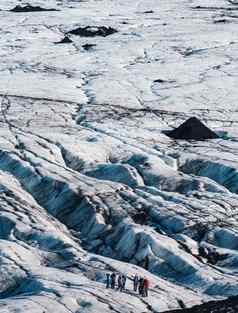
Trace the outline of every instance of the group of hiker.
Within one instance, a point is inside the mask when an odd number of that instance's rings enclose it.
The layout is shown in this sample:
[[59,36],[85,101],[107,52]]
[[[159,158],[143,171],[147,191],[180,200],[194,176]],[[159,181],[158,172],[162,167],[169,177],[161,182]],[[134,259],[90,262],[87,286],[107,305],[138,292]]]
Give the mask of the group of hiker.
[[[113,272],[114,273],[107,273],[106,276],[106,288],[109,288],[116,289],[122,292],[122,291],[126,290],[126,284],[127,278],[125,275],[117,274]],[[139,293],[142,297],[148,297],[149,282],[148,278],[144,277],[140,277],[136,274],[133,278],[133,283],[134,291]]]
[[127,277],[124,275],[118,275],[118,278],[115,272],[111,274],[107,273],[106,276],[107,276],[106,285],[107,288],[117,289],[122,292],[124,290],[125,290],[126,283]]
[[140,277],[137,275],[135,275],[133,279],[134,289],[134,291],[139,293],[141,296],[148,297],[149,281],[147,277]]

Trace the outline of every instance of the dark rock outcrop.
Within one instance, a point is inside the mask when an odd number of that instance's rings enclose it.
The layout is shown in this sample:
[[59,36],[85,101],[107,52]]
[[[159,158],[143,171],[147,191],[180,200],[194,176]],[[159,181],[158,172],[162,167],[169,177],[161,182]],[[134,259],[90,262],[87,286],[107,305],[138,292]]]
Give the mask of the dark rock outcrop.
[[145,13],[143,14],[151,14],[155,12],[152,10],[148,10],[143,12]]
[[188,309],[184,309],[168,311],[164,312],[165,313],[229,313],[234,313],[238,312],[238,296],[234,296],[236,297],[231,297],[225,300],[217,301],[211,301],[207,303],[201,304],[203,305],[198,305]]
[[77,35],[83,37],[91,37],[100,36],[105,37],[113,34],[117,32],[117,30],[111,27],[101,26],[88,26],[84,27],[79,27],[68,32],[70,34]]
[[93,50],[93,48],[97,45],[95,44],[86,44],[82,45],[83,49],[87,51]]
[[37,12],[54,11],[59,11],[59,10],[52,8],[43,8],[39,6],[34,6],[27,4],[28,5],[20,6],[22,5],[17,5],[12,9],[9,11],[12,12],[20,13],[25,12]]
[[57,42],[54,43],[56,44],[61,44],[72,43],[73,41],[67,36],[65,36],[61,41]]
[[202,123],[200,120],[195,117],[192,117],[187,120],[181,125],[177,128],[167,133],[168,136],[175,139],[192,140],[199,140],[214,139],[219,138],[219,136]]
[[224,18],[225,19],[216,19],[212,22],[215,24],[229,23],[229,20],[228,20]]

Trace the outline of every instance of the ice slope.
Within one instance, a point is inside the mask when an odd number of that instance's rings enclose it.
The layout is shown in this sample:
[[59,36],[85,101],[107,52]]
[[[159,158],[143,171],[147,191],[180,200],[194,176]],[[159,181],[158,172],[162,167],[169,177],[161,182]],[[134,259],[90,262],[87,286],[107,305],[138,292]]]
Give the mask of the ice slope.
[[[238,6],[234,1],[163,0],[135,1],[106,0],[98,1],[31,1],[31,5],[58,10],[53,11],[18,13],[8,11],[22,2],[4,0],[0,7],[0,56],[0,94],[1,98],[0,133],[0,263],[0,304],[2,312],[126,312],[161,312],[237,295],[238,238],[237,217],[238,210],[237,115],[237,31]],[[194,115],[223,137],[219,139],[199,142],[174,140],[166,136],[167,132]],[[105,273],[114,271],[128,275],[128,292],[122,293],[105,289]],[[152,282],[149,299],[141,298],[132,291],[132,278],[135,273],[148,276]],[[90,26],[91,36],[73,35],[69,31]],[[105,37],[102,31],[112,27],[116,32]],[[73,43],[58,44],[67,35]],[[145,257],[149,260],[148,269],[143,269]]]

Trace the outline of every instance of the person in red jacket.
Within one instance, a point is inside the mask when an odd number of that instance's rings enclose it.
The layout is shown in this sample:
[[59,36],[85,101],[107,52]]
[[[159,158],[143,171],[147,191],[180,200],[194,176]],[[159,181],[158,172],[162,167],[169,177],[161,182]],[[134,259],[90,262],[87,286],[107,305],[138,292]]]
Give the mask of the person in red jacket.
[[147,297],[148,297],[149,282],[148,278],[146,276],[144,279],[144,289],[143,287],[144,291],[143,289],[144,293],[144,296]]

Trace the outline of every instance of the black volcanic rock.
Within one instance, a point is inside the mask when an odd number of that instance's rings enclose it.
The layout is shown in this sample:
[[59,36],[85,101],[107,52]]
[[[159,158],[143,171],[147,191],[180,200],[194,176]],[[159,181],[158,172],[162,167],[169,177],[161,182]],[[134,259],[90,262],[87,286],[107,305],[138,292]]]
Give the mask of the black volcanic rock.
[[216,19],[212,22],[215,24],[224,23],[229,23],[229,20],[228,20],[224,18],[225,19]]
[[236,297],[231,297],[225,300],[216,301],[212,301],[199,305],[193,307],[188,309],[184,309],[174,310],[163,312],[166,313],[237,313],[238,311],[238,296],[234,296]]
[[111,27],[101,26],[88,26],[84,27],[79,27],[68,32],[70,34],[77,35],[83,37],[91,37],[100,36],[105,37],[113,34],[117,32],[117,30]]
[[154,80],[154,83],[164,83],[168,81],[161,79],[156,79],[158,80]]
[[43,12],[48,11],[59,11],[59,10],[52,8],[43,8],[39,6],[32,6],[28,4],[24,6],[18,5],[16,5],[12,10],[11,8],[10,12],[22,13],[20,12],[40,12],[45,11]]
[[192,140],[199,140],[214,139],[219,138],[219,136],[202,123],[200,120],[195,117],[192,117],[187,120],[181,125],[177,128],[167,133],[168,136],[175,139]]
[[96,45],[97,44],[85,44],[81,46],[84,48],[83,49],[87,51],[89,51],[93,49]]
[[67,36],[65,36],[61,41],[54,43],[57,44],[61,44],[72,43],[73,41]]
[[142,12],[145,14],[150,14],[155,12],[153,10],[150,10]]

